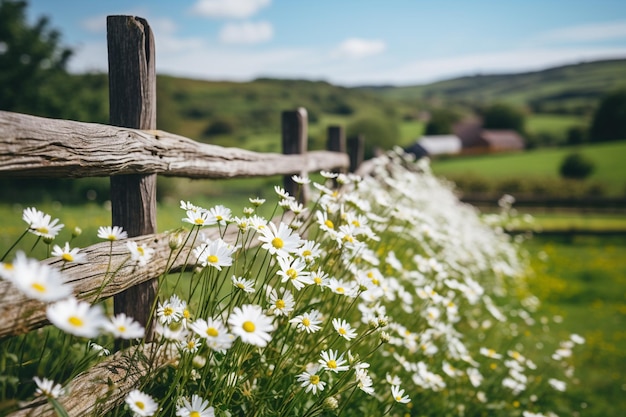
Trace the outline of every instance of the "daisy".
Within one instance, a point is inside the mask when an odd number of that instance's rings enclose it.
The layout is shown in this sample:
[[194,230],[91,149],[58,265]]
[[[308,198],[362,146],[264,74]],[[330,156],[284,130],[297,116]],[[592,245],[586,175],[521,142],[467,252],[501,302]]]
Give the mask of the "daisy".
[[338,358],[338,351],[330,349],[331,350],[323,350],[320,355],[322,357],[318,361],[322,366],[325,369],[336,373],[349,370],[349,367],[342,353]]
[[312,181],[306,176],[293,175],[291,178],[294,182],[301,185],[305,185],[310,183]]
[[128,237],[127,232],[123,231],[122,227],[118,226],[114,226],[112,227],[108,226],[104,227],[99,227],[97,234],[97,237],[103,239],[110,241],[115,241],[127,238]]
[[308,240],[304,240],[302,245],[297,251],[297,255],[303,259],[308,263],[312,262],[320,256],[322,252],[320,246],[320,244],[314,241]]
[[335,278],[329,278],[328,286],[334,293],[351,297],[355,297],[355,287],[351,284],[349,284]]
[[156,401],[149,395],[144,393],[139,390],[135,389],[128,394],[125,400],[126,403],[134,414],[136,416],[144,417],[148,417],[154,415],[158,410],[158,405]]
[[270,333],[274,330],[272,322],[272,318],[264,315],[261,306],[248,304],[240,307],[235,307],[228,320],[228,323],[233,333],[241,338],[243,342],[261,347],[265,347],[271,339]]
[[277,185],[273,187],[275,191],[278,196],[284,199],[293,199],[293,197],[283,188]]
[[74,298],[69,298],[48,306],[46,312],[47,317],[50,322],[58,328],[68,333],[81,337],[92,338],[97,336],[101,327],[105,323],[106,319],[103,314],[102,307],[98,305],[92,307],[88,302],[80,301]]
[[295,305],[294,297],[289,290],[284,289],[281,296],[275,289],[271,289],[268,295],[270,306],[268,312],[276,316],[286,316],[290,314],[293,310]]
[[143,266],[147,265],[148,262],[151,258],[155,251],[154,249],[147,247],[142,246],[144,245],[139,245],[134,241],[129,241],[126,245],[131,255],[131,260],[138,263],[138,265]]
[[44,213],[32,207],[24,209],[22,218],[29,226],[29,231],[34,234],[46,238],[53,239],[65,225],[56,223],[60,220],[56,219],[52,220],[50,215]]
[[183,352],[190,353],[196,353],[199,349],[201,346],[201,342],[199,338],[195,337],[191,337],[186,340],[181,340],[179,343],[179,347]]
[[33,379],[37,386],[36,390],[36,394],[43,395],[47,397],[58,399],[65,391],[60,384],[58,384],[53,381],[46,378],[40,378],[36,376]]
[[553,388],[558,391],[564,392],[566,389],[566,383],[560,380],[554,379],[555,378],[550,378],[548,381],[549,385]]
[[261,198],[249,198],[250,203],[255,206],[258,207],[265,203],[266,200]]
[[234,286],[239,289],[246,293],[253,293],[255,292],[254,283],[253,281],[245,279],[241,277],[236,277],[234,274],[231,279]]
[[238,247],[230,245],[221,239],[213,240],[207,239],[206,242],[194,249],[193,253],[196,257],[198,261],[203,267],[212,266],[219,270],[221,270],[223,266],[231,266],[233,260],[232,256],[237,251]]
[[213,407],[209,406],[209,402],[195,394],[191,396],[191,401],[187,400],[186,398],[182,398],[182,402],[181,406],[177,407],[176,416],[183,417],[211,417],[215,416]]
[[306,267],[306,263],[300,258],[288,258],[278,257],[278,262],[280,269],[276,274],[282,277],[281,282],[290,282],[298,291],[308,284],[312,284],[313,282],[310,277],[310,273],[304,270]]
[[186,202],[182,200],[180,202],[180,208],[186,211],[190,211],[188,210],[195,211],[204,211],[204,209],[202,207],[194,205],[188,201]]
[[30,259],[22,252],[18,252],[12,266],[12,282],[20,291],[30,298],[46,302],[50,302],[64,299],[72,294],[72,288],[65,283],[59,271],[34,259]]
[[226,331],[228,330],[221,321],[217,319],[210,318],[206,320],[202,319],[198,319],[189,325],[189,328],[200,337],[204,339],[207,344],[213,351],[224,352],[230,348],[234,340],[234,336]]
[[258,237],[259,241],[263,242],[262,248],[268,250],[270,254],[285,257],[291,253],[295,253],[300,246],[301,240],[297,233],[293,233],[289,226],[282,222],[279,225],[277,229],[274,223],[269,222],[267,228],[259,230],[262,236]]
[[289,321],[290,323],[295,324],[298,330],[301,331],[305,330],[309,333],[314,333],[320,330],[322,328],[318,325],[322,323],[322,315],[318,310],[314,309],[309,312],[299,315]]
[[311,273],[311,281],[312,279],[314,285],[321,287],[328,287],[330,281],[329,279],[329,275],[325,272],[323,270],[320,266],[317,270]]
[[400,385],[392,385],[391,387],[391,391],[393,399],[397,402],[402,403],[408,403],[411,401],[409,396],[408,395],[404,395],[404,389],[400,389]]
[[325,178],[329,179],[333,179],[338,177],[339,175],[340,174],[328,171],[322,171],[324,170],[320,171],[320,175]]
[[222,205],[218,205],[208,210],[211,218],[213,222],[222,225],[226,225],[227,222],[230,221],[232,215],[232,211],[228,208]]
[[373,396],[374,392],[373,382],[367,370],[363,368],[357,368],[355,371],[355,378],[357,383],[357,387],[367,394]]
[[143,326],[132,318],[123,313],[121,313],[103,324],[103,328],[117,338],[128,339],[138,339],[143,338],[145,331]]
[[348,341],[349,341],[356,337],[357,334],[348,322],[340,318],[336,318],[332,320],[333,326],[339,335]]
[[160,323],[165,325],[169,325],[173,322],[179,322],[183,316],[183,312],[178,304],[174,302],[170,299],[163,303],[159,302],[157,309],[157,317]]
[[305,392],[312,392],[315,396],[319,392],[323,391],[326,384],[326,382],[322,381],[317,373],[319,369],[319,365],[314,364],[306,368],[308,370],[297,375],[297,381],[301,383],[301,387],[305,388]]
[[213,225],[217,223],[217,220],[206,210],[187,210],[186,213],[187,217],[183,218],[182,221],[191,224],[195,226],[201,227]]
[[495,350],[482,347],[478,350],[480,354],[489,358],[496,359],[501,359],[502,355],[497,353]]
[[[334,232],[335,226],[334,222],[330,219],[328,217],[328,212],[316,211],[315,215],[316,215],[317,222],[319,225],[321,230],[323,230],[327,232]],[[332,235],[334,239],[334,237],[336,235]]]
[[78,252],[81,250],[78,248],[70,248],[69,242],[66,242],[62,249],[59,245],[54,245],[51,255],[61,257],[64,262],[73,263],[77,263],[81,264],[86,262],[86,255]]

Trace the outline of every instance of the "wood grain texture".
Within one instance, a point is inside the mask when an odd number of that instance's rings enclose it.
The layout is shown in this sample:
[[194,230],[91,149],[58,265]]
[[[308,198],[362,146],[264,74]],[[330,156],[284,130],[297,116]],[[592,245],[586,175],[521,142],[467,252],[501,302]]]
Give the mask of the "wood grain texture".
[[[144,19],[132,16],[107,16],[107,42],[108,46],[110,125],[149,130],[156,128],[156,83],[154,38],[148,22]],[[157,175],[153,173],[110,176],[110,196],[112,211],[112,224],[123,227],[130,237],[152,234],[156,232],[156,191]],[[114,297],[114,311],[116,315],[121,313],[134,318],[146,328],[146,340],[152,340],[154,333],[152,324],[149,320],[150,311],[157,292],[157,280],[150,280],[136,285],[119,294]]]
[[282,155],[275,153],[259,153],[236,148],[228,148],[197,142],[188,138],[158,130],[149,131],[98,124],[45,118],[4,111],[0,111],[0,176],[63,178],[99,177],[125,174],[140,174],[155,173],[167,176],[220,179],[294,174],[349,167],[349,158],[347,154],[325,151],[310,151],[305,154]]
[[[92,302],[116,295],[136,285],[160,276],[167,268],[166,262],[170,254],[169,235],[162,233],[117,241],[111,246],[109,242],[95,244],[81,250],[86,256],[86,264],[68,264],[62,271],[65,282],[72,286],[74,295],[79,299]],[[30,299],[18,290],[8,281],[0,281],[0,314],[4,319],[0,321],[0,337],[22,334],[48,324],[45,311],[46,305],[42,302]],[[126,243],[129,239],[140,245],[152,248],[155,252],[150,262],[144,267],[130,261]],[[183,267],[190,249],[190,241],[171,262],[169,269],[178,270]],[[60,270],[63,265],[62,259],[57,257],[41,261]],[[215,229],[205,229],[205,237],[212,239],[219,237],[219,231]],[[235,242],[237,230],[231,229],[224,239],[229,242]],[[109,268],[109,257],[111,264]]]
[[[86,372],[80,374],[66,386],[66,394],[59,396],[58,401],[71,417],[101,416],[123,402],[128,393],[136,388],[141,378],[171,362],[163,350],[154,344],[146,344],[119,351],[94,366]],[[50,404],[43,398],[37,398],[23,406],[20,410],[12,413],[7,417],[56,417],[57,415]]]

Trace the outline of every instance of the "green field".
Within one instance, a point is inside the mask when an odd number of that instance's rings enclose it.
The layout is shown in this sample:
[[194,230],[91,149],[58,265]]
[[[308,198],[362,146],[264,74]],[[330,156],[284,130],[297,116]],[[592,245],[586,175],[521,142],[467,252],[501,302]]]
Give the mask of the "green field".
[[550,114],[532,114],[527,116],[525,125],[526,131],[533,134],[546,133],[565,139],[568,129],[575,127],[584,127],[590,122],[585,118],[579,116]]
[[626,256],[626,238],[578,238],[568,241],[540,238],[536,238],[524,244],[531,256],[534,275],[530,280],[531,290],[542,302],[540,314],[563,322],[559,325],[561,329],[584,336],[587,342],[581,351],[575,356],[576,384],[568,387],[567,398],[580,405],[580,415],[592,417],[621,416],[626,407],[626,377],[623,371],[626,367]]
[[451,178],[473,176],[481,177],[487,179],[532,178],[550,181],[559,179],[559,167],[561,162],[566,155],[575,151],[587,156],[595,162],[595,170],[587,181],[595,181],[605,185],[609,194],[614,195],[623,195],[626,189],[626,165],[624,161],[626,154],[626,141],[614,142],[559,148],[538,149],[515,153],[492,154],[477,156],[464,156],[433,161],[432,166],[433,171],[438,175]]

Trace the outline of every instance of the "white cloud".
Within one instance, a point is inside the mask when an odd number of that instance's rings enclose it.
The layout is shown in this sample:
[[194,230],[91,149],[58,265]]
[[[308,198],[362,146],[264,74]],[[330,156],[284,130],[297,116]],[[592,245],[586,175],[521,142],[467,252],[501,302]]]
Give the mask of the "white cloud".
[[344,41],[333,51],[332,55],[336,57],[343,58],[357,59],[382,53],[386,48],[385,42],[380,40],[370,40],[358,38],[351,38]]
[[192,8],[192,12],[196,13],[205,17],[212,18],[248,18],[256,14],[261,9],[270,5],[271,0],[198,0]]
[[539,40],[557,42],[589,42],[616,39],[622,39],[626,38],[626,20],[619,21],[596,23],[580,25],[571,27],[567,27],[547,32],[538,37]]
[[222,28],[219,34],[219,38],[222,43],[231,44],[255,44],[265,42],[271,40],[273,36],[273,26],[268,22],[244,22],[242,23],[229,23]]

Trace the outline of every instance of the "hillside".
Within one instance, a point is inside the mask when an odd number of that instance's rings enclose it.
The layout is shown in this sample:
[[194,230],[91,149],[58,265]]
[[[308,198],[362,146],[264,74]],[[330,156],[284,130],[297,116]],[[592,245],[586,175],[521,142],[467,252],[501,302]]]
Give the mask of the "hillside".
[[402,87],[362,87],[363,90],[377,93],[383,97],[408,101],[421,100],[426,103],[445,102],[470,104],[474,105],[498,101],[508,102],[519,105],[527,105],[536,113],[558,113],[583,114],[594,108],[597,101],[605,92],[626,84],[626,59],[617,59],[582,63],[551,68],[540,71],[512,74],[482,75],[467,76],[425,85]]

